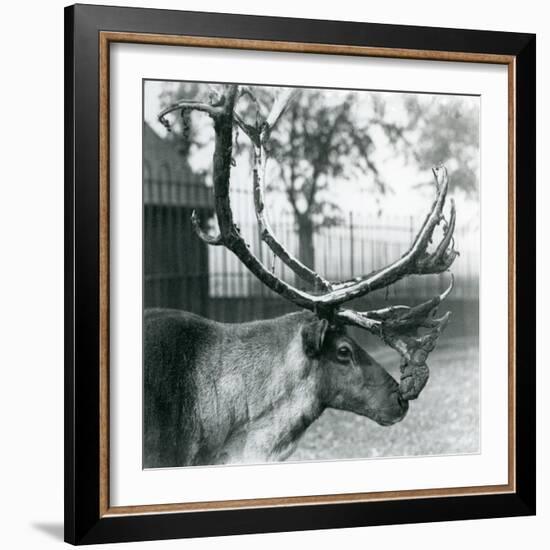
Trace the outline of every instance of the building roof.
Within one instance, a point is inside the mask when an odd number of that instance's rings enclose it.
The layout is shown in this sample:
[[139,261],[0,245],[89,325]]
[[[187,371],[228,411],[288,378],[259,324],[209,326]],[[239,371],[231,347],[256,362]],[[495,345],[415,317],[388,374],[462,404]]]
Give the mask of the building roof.
[[186,158],[179,153],[173,140],[160,137],[149,124],[143,121],[143,172],[144,200],[145,204],[161,204],[211,208],[213,203],[211,190],[205,185],[204,177],[193,172]]

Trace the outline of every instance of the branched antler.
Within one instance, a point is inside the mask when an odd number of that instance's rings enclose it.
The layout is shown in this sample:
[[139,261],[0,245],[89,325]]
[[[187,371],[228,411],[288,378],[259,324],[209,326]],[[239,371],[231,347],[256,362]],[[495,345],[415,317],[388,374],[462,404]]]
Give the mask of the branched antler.
[[[359,312],[352,310],[342,310],[338,311],[338,317],[346,323],[363,328],[378,336],[387,344],[398,352],[402,358],[400,368],[401,373],[400,384],[400,392],[404,399],[410,400],[416,398],[427,382],[429,375],[429,370],[426,364],[427,357],[434,348],[440,335],[446,326],[450,317],[449,311],[440,318],[436,317],[439,305],[450,293],[454,285],[454,278],[451,274],[451,283],[444,293],[414,307],[404,306],[393,306],[382,309],[364,312]],[[419,334],[421,329],[425,329],[425,333]]]
[[[234,109],[240,93],[251,95],[255,104],[260,105],[249,88],[240,91],[236,85],[228,85],[208,103],[182,100],[161,112],[158,119],[169,128],[166,115],[175,110],[196,110],[207,114],[213,119],[215,134],[215,147],[213,163],[213,176],[216,214],[220,233],[212,237],[202,230],[196,212],[192,216],[192,223],[199,237],[209,245],[222,245],[231,250],[252,273],[270,289],[296,305],[330,318],[333,322],[358,326],[378,336],[401,355],[401,377],[399,389],[403,399],[415,399],[426,384],[429,374],[426,361],[448,321],[450,313],[436,317],[438,307],[452,290],[454,280],[444,293],[416,306],[395,306],[372,311],[361,312],[341,307],[344,303],[390,285],[408,276],[441,273],[448,270],[458,254],[454,249],[453,233],[456,225],[456,210],[452,199],[449,222],[445,218],[443,211],[448,190],[449,180],[446,169],[441,166],[434,169],[436,196],[431,208],[413,242],[405,254],[388,266],[348,281],[329,282],[297,259],[278,241],[270,227],[266,212],[264,198],[265,168],[267,158],[266,145],[272,132],[293,96],[293,90],[285,89],[276,98],[269,113],[263,116],[259,108],[255,124],[248,124]],[[280,259],[302,279],[315,285],[316,293],[301,290],[277,277],[253,254],[233,220],[229,191],[234,125],[238,126],[251,140],[254,154],[253,184],[255,209],[262,239]],[[428,250],[436,227],[443,227],[443,236],[432,252]]]
[[[253,191],[255,211],[260,231],[260,237],[269,247],[278,258],[303,280],[313,285],[316,290],[326,290],[332,288],[330,283],[291,254],[275,236],[270,225],[265,207],[264,196],[266,166],[268,157],[266,145],[272,132],[292,99],[296,94],[296,89],[284,88],[276,97],[270,111],[264,119],[259,111],[254,127],[245,123],[239,115],[235,115],[236,123],[250,139],[253,149]],[[246,94],[253,97],[255,104],[259,105],[250,90],[246,88]]]

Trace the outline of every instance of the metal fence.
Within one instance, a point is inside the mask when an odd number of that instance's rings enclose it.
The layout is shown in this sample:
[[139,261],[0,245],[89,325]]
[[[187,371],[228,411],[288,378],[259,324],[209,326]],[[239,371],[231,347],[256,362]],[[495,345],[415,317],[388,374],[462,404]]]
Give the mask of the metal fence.
[[[145,192],[144,235],[145,306],[175,307],[188,310],[222,321],[240,321],[273,316],[292,310],[292,306],[263,286],[232,253],[222,247],[207,247],[194,234],[189,223],[192,207],[187,200],[175,200],[182,192],[170,190],[170,185],[164,182],[164,193],[154,192],[150,189]],[[423,218],[419,216],[383,217],[365,215],[361,212],[345,212],[339,225],[319,228],[314,236],[315,270],[330,280],[348,279],[381,268],[402,255],[410,245]],[[479,267],[479,233],[467,227],[459,227],[455,231],[456,246],[460,253],[453,266],[456,284],[452,297],[455,309],[462,310],[461,317],[477,318]],[[293,273],[277,259],[260,239],[253,209],[253,198],[249,188],[237,187],[231,190],[234,215],[243,236],[250,244],[252,252],[284,280],[302,286]],[[361,301],[360,307],[378,307],[389,302],[412,303],[427,299],[444,290],[449,282],[449,275],[409,276],[385,290],[374,293]],[[279,200],[270,211],[272,228],[280,240],[296,255],[298,249],[298,235],[293,215],[284,206],[284,201]],[[197,206],[204,219],[212,215],[212,200],[205,198],[209,190],[192,190],[201,200]],[[156,185],[146,181],[144,187]]]

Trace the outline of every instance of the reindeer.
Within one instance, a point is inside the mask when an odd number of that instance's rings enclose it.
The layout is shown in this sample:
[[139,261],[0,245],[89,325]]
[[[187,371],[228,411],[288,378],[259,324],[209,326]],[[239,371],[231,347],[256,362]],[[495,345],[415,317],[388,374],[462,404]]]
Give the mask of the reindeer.
[[[267,116],[258,116],[255,125],[247,124],[234,108],[239,97],[251,91],[230,84],[208,102],[181,101],[162,112],[158,118],[169,127],[165,115],[174,110],[198,110],[212,117],[215,133],[213,176],[218,235],[209,235],[194,212],[191,219],[197,235],[210,246],[225,246],[267,287],[302,310],[273,319],[237,324],[221,324],[184,311],[154,309],[144,313],[144,468],[279,461],[289,458],[306,429],[328,408],[352,411],[387,427],[402,420],[408,412],[409,401],[417,398],[429,379],[427,360],[451,314],[436,317],[438,307],[452,289],[453,278],[446,292],[414,307],[399,305],[371,311],[355,311],[344,304],[411,275],[437,274],[448,270],[458,253],[454,249],[455,206],[452,201],[448,222],[443,213],[448,187],[448,176],[443,166],[435,169],[436,198],[409,250],[390,265],[348,281],[330,282],[295,258],[273,234],[264,207],[264,177],[268,137],[291,99],[292,91],[280,92]],[[254,162],[253,179],[255,211],[263,240],[278,258],[314,290],[303,290],[282,280],[260,262],[241,235],[233,219],[229,191],[234,126],[242,130],[252,141]],[[401,355],[399,383],[348,334],[347,326],[359,327],[377,336]],[[441,224],[443,234],[434,251],[427,251],[435,230]]]

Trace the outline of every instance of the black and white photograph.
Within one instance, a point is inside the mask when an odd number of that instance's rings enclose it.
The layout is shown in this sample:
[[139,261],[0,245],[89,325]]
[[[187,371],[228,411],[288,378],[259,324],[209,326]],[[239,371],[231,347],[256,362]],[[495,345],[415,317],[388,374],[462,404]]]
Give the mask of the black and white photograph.
[[161,550],[393,550],[520,549],[528,542],[549,539],[550,516],[548,463],[550,399],[544,398],[550,358],[550,284],[549,150],[550,146],[550,31],[545,3],[526,0],[517,7],[466,0],[448,10],[435,0],[379,2],[320,2],[224,0],[103,0],[97,3],[7,2],[3,32],[1,237],[2,241],[2,451],[2,549],[48,550],[71,546]]
[[480,450],[479,276],[480,270],[480,96],[406,91],[291,87],[244,83],[144,80],[142,141],[143,211],[143,469],[292,462],[477,454]]

